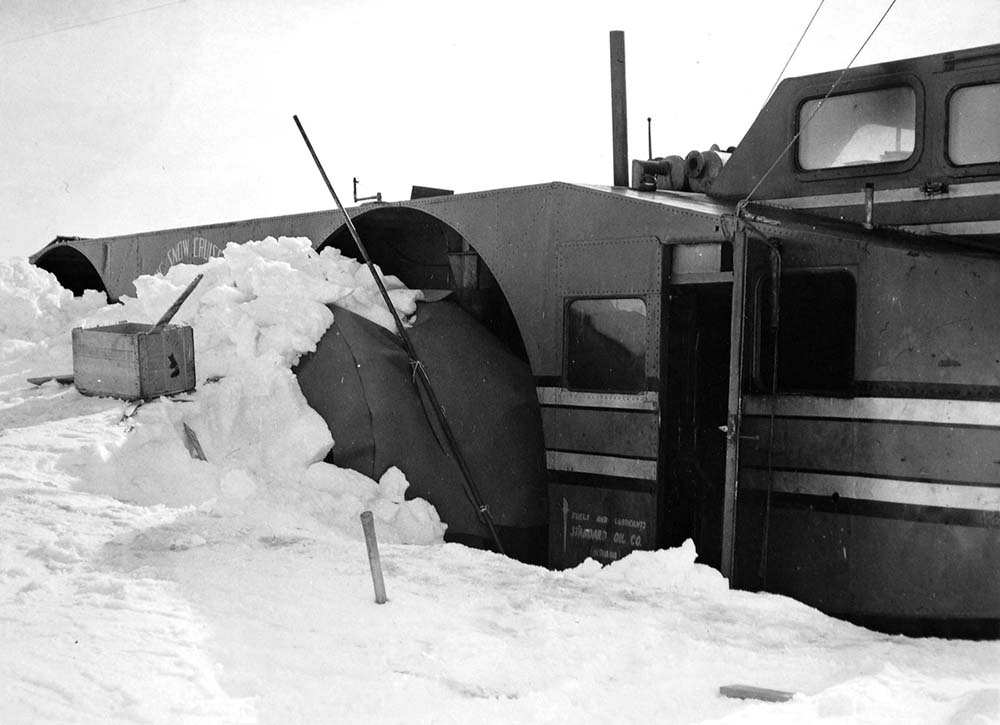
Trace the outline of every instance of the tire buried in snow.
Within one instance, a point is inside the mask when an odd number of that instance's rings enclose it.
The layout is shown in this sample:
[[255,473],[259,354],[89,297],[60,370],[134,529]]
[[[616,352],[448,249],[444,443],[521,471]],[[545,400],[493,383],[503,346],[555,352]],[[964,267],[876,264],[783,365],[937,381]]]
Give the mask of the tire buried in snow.
[[[419,394],[405,349],[396,334],[352,312],[331,305],[336,320],[319,341],[315,352],[302,358],[295,371],[307,402],[325,419],[335,442],[326,461],[357,471],[376,480],[392,465],[401,469],[409,480],[408,498],[422,497],[432,503],[448,527],[445,539],[489,549],[490,537],[467,494],[459,467],[449,453],[437,419]],[[408,331],[461,450],[481,499],[487,504],[508,555],[532,563],[545,562],[546,493],[544,449],[540,415],[533,378],[527,364],[509,352],[499,340],[451,300],[418,304],[415,325]]]

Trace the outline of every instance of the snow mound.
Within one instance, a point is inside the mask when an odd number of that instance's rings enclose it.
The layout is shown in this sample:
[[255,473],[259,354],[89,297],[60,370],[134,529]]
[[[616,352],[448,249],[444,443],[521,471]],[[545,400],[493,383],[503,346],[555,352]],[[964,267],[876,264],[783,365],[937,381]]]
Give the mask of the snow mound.
[[[327,305],[334,304],[363,316],[395,332],[395,325],[366,266],[330,247],[316,254],[307,238],[268,238],[262,241],[227,245],[222,255],[200,265],[176,265],[164,275],[146,275],[135,280],[136,297],[123,297],[121,305],[101,309],[81,321],[84,327],[112,324],[121,321],[154,323],[199,273],[204,277],[171,322],[194,328],[198,381],[244,372],[247,365],[291,368],[302,354],[315,350],[316,343],[334,319]],[[405,320],[411,318],[423,293],[406,288],[395,276],[383,277],[395,308]]]
[[[27,340],[21,347],[24,363],[52,371],[51,356],[28,354],[67,344],[72,326],[92,327],[124,321],[154,323],[199,273],[204,277],[171,322],[193,327],[198,389],[191,394],[149,402],[135,410],[123,405],[118,430],[65,457],[64,464],[78,472],[83,490],[146,506],[189,507],[198,513],[243,518],[250,529],[279,510],[285,526],[325,535],[331,527],[352,538],[361,537],[356,514],[372,508],[383,541],[403,543],[441,543],[445,527],[433,507],[423,500],[405,501],[407,483],[403,472],[393,469],[378,483],[322,462],[334,443],[323,420],[307,403],[290,368],[312,349],[333,320],[330,303],[348,309],[393,330],[395,326],[367,267],[333,249],[317,254],[305,238],[268,238],[262,241],[228,245],[221,256],[199,266],[179,265],[162,274],[137,278],[135,297],[124,297],[120,305],[97,304],[92,296],[77,301],[48,274],[17,261],[0,266],[0,301],[11,302],[12,315],[3,331],[5,340]],[[393,304],[404,320],[411,320],[422,293],[408,289],[393,276],[385,279]]]
[[68,329],[77,318],[91,311],[105,306],[107,300],[103,294],[90,289],[80,298],[74,297],[73,293],[61,287],[54,275],[31,264],[24,258],[16,258],[0,263],[0,308],[5,312],[0,318],[0,340],[6,343],[14,341],[29,342],[42,341]]
[[590,560],[582,565],[581,574],[592,574],[610,582],[619,582],[651,590],[668,591],[675,590],[707,594],[720,593],[729,590],[728,583],[719,571],[708,566],[695,563],[697,553],[693,541],[688,539],[679,548],[651,551],[634,551],[622,559],[602,568],[596,568],[589,564]]
[[81,298],[74,297],[73,293],[61,287],[54,275],[30,264],[25,258],[0,261],[0,320],[0,374],[14,366],[22,359],[30,355],[60,365],[59,370],[70,370],[72,358],[69,332],[79,318],[105,306],[107,301],[104,294],[96,291],[87,291]]

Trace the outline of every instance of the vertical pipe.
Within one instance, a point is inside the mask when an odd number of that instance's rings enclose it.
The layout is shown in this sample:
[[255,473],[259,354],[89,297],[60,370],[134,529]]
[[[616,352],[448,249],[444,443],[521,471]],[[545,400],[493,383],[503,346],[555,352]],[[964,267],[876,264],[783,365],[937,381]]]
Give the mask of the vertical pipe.
[[874,228],[873,220],[874,204],[874,183],[869,182],[865,184],[864,191],[864,215],[863,228],[870,230]]
[[612,106],[612,124],[614,179],[614,186],[628,186],[627,114],[626,88],[625,54],[624,31],[610,31],[611,98]]

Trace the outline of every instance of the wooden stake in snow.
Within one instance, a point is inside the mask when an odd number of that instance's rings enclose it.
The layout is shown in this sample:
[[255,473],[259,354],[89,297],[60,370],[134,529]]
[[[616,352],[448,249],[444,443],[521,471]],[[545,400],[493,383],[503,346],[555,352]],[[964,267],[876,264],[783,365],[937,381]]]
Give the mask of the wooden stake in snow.
[[373,520],[373,515],[371,511],[365,511],[360,516],[365,538],[373,583],[375,592],[375,600],[377,604],[384,604],[387,600]]
[[202,461],[208,461],[206,457],[195,432],[186,422],[182,423],[185,436],[185,445],[189,453],[192,457]]

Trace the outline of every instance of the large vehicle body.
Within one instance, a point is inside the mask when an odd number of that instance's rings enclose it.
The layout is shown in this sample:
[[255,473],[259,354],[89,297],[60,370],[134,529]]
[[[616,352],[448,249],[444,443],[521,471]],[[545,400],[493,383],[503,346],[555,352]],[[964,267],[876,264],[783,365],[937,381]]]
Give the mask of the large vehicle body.
[[[374,262],[412,287],[451,290],[459,304],[531,367],[539,407],[548,508],[547,564],[567,568],[589,557],[609,563],[633,551],[695,541],[701,561],[717,568],[737,587],[788,594],[834,615],[894,632],[1000,636],[1000,193],[1000,45],[872,66],[783,81],[719,174],[689,193],[671,159],[635,163],[632,186],[589,186],[563,182],[367,205],[348,210]],[[298,235],[357,254],[340,213],[332,211],[103,239],[58,239],[32,258],[71,288],[101,287],[114,299],[131,291],[134,277],[217,253],[226,243],[271,235]]]

